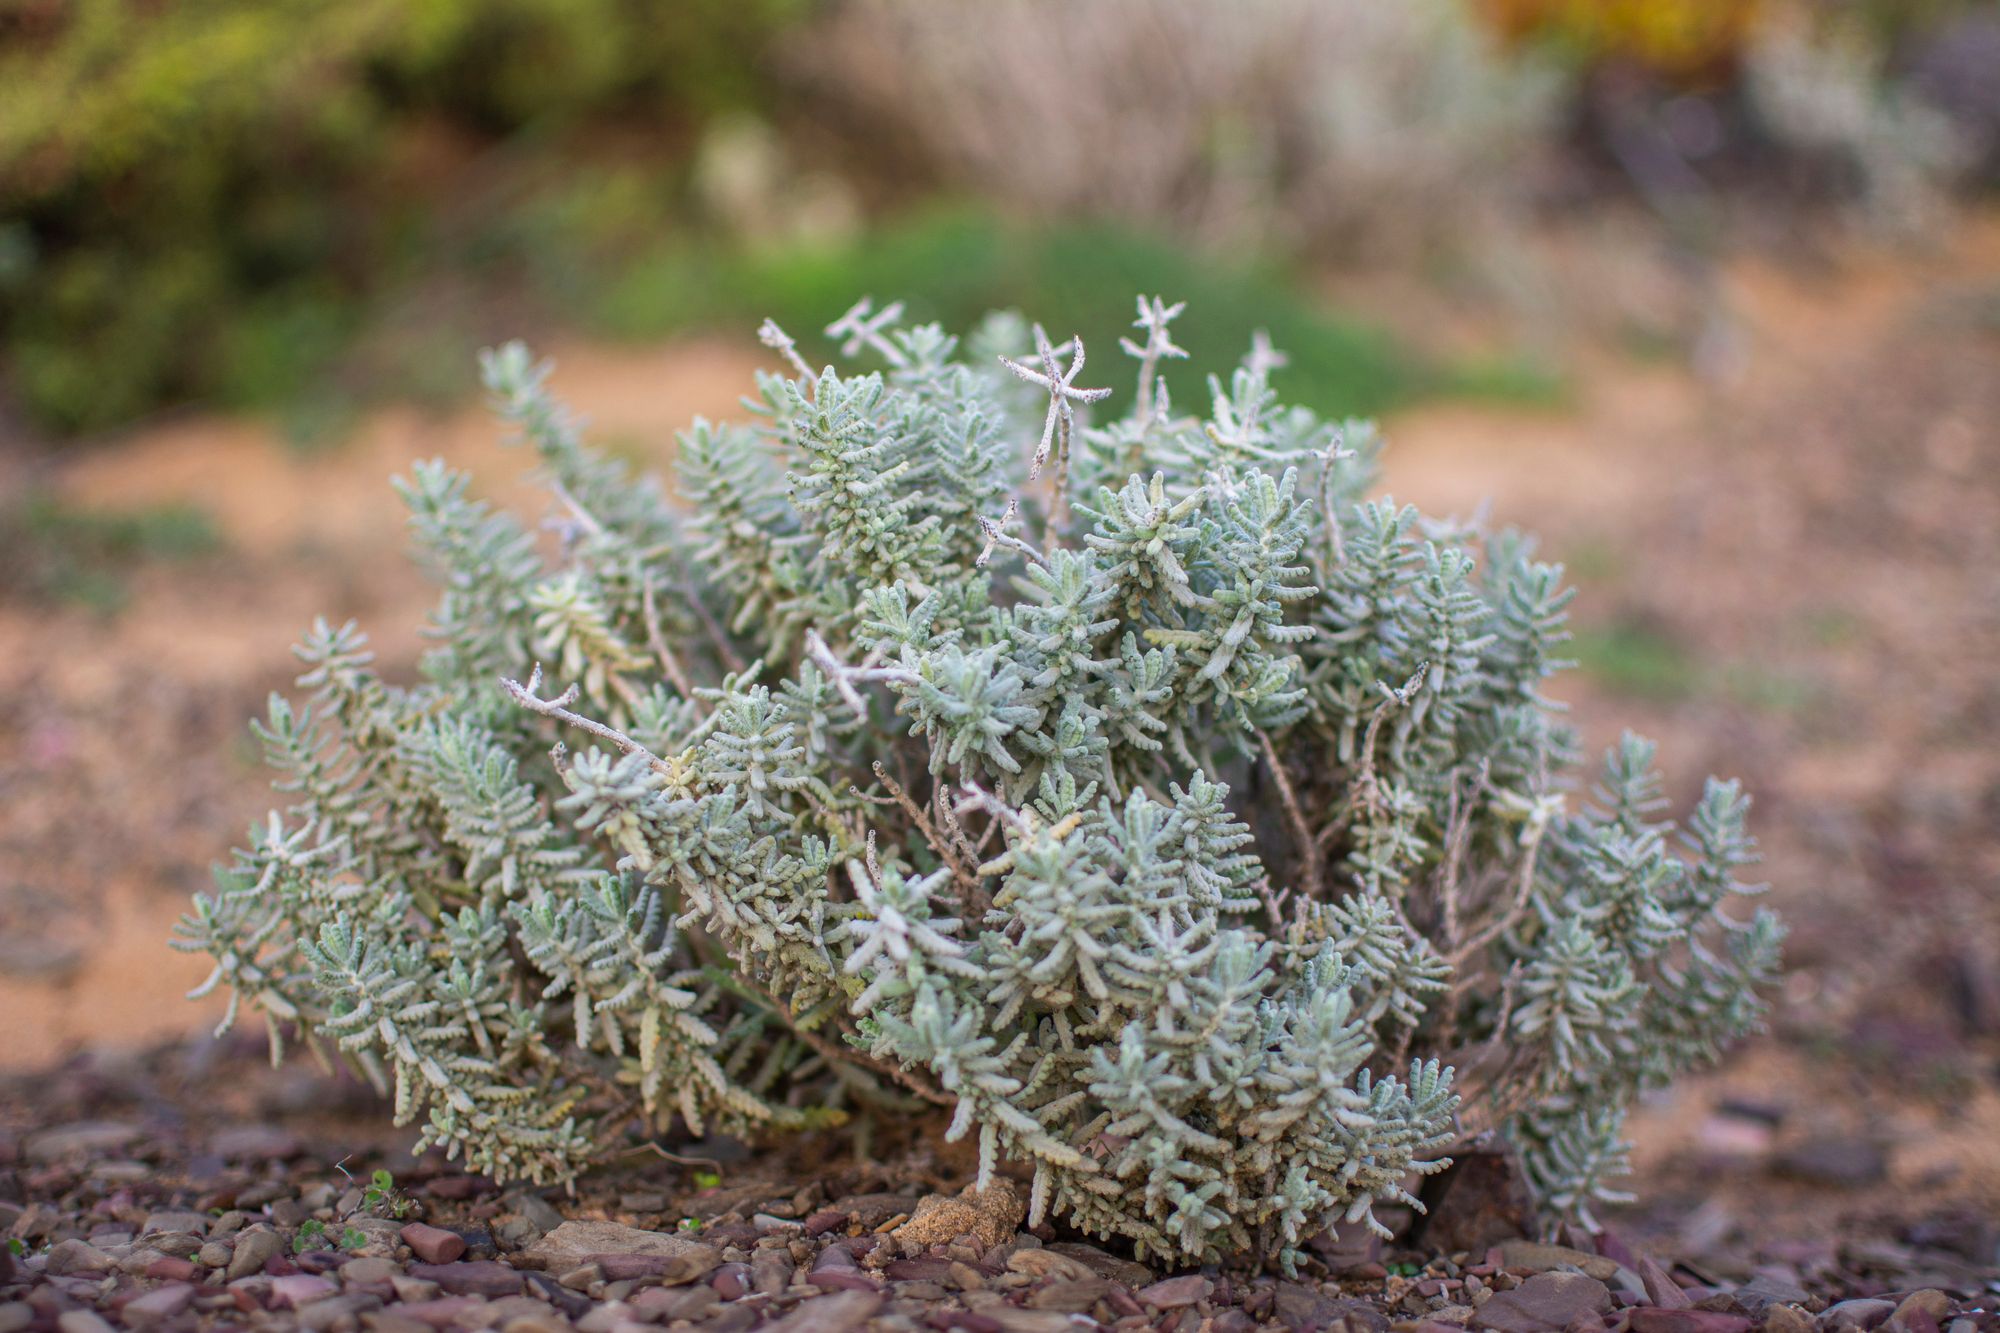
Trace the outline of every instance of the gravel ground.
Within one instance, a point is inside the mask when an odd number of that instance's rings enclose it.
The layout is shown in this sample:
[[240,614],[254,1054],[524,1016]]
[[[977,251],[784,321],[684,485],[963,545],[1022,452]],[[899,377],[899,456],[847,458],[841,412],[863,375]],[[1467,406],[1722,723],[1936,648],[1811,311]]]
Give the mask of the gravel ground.
[[54,1072],[0,1086],[0,1333],[225,1329],[411,1332],[495,1328],[507,1333],[626,1333],[649,1326],[727,1330],[963,1329],[972,1331],[1341,1329],[1348,1333],[1442,1333],[1449,1327],[1508,1333],[1796,1333],[1847,1328],[1905,1333],[1985,1333],[2000,1329],[1995,1268],[1966,1250],[1990,1243],[1990,1230],[1858,1242],[1808,1266],[1776,1245],[1744,1283],[1638,1250],[1617,1234],[1567,1234],[1555,1245],[1520,1237],[1514,1194],[1497,1157],[1474,1152],[1408,1246],[1339,1233],[1320,1239],[1295,1277],[1226,1269],[1164,1272],[1055,1228],[1022,1229],[1023,1193],[1006,1181],[981,1194],[935,1189],[956,1182],[948,1165],[899,1147],[889,1168],[860,1159],[851,1135],[769,1155],[715,1142],[589,1177],[575,1194],[502,1187],[410,1150],[408,1133],[385,1135],[363,1089],[300,1064],[272,1072],[245,1042],[231,1040],[111,1062],[79,1059]]

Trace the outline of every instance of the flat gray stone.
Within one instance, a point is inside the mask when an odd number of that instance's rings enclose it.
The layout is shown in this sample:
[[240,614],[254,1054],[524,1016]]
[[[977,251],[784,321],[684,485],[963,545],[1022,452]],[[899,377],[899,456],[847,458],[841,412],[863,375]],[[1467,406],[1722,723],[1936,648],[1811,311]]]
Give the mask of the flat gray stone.
[[151,1236],[166,1233],[183,1233],[199,1237],[206,1236],[211,1220],[203,1214],[190,1211],[157,1211],[148,1216],[141,1231],[142,1235]]
[[1564,1246],[1516,1239],[1505,1241],[1499,1246],[1502,1267],[1533,1274],[1572,1268],[1607,1283],[1616,1279],[1619,1265],[1610,1258]]
[[581,1265],[598,1256],[610,1254],[632,1254],[674,1257],[709,1247],[673,1234],[647,1231],[603,1221],[567,1221],[550,1231],[522,1252],[523,1257],[553,1271]]
[[60,1242],[52,1248],[47,1258],[44,1271],[49,1276],[88,1276],[109,1272],[117,1267],[117,1261],[110,1255],[80,1238]]
[[226,1275],[232,1280],[262,1272],[267,1263],[282,1252],[283,1240],[276,1232],[264,1229],[253,1229],[242,1233],[236,1238]]
[[517,1211],[543,1233],[555,1231],[565,1223],[561,1213],[538,1194],[524,1193],[514,1201]]

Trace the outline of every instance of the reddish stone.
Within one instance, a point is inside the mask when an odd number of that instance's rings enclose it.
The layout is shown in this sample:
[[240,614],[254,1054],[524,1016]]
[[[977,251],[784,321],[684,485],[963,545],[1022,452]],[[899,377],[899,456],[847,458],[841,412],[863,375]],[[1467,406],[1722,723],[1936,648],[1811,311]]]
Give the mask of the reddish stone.
[[847,1242],[837,1242],[824,1247],[815,1259],[813,1266],[814,1272],[837,1268],[851,1270],[859,1268],[853,1250]]
[[274,1279],[272,1283],[272,1300],[277,1305],[296,1309],[336,1294],[339,1289],[335,1283],[322,1276],[307,1274],[292,1274]]
[[614,1281],[663,1276],[667,1274],[677,1256],[662,1254],[636,1253],[600,1253],[589,1256],[588,1262],[599,1267],[607,1280]]
[[407,1272],[410,1277],[437,1283],[442,1290],[450,1294],[479,1296],[490,1299],[521,1294],[524,1280],[518,1270],[492,1259],[439,1264],[412,1264]]
[[739,1262],[722,1264],[710,1278],[710,1284],[725,1301],[740,1299],[751,1287],[751,1270],[749,1265]]
[[1619,1234],[1608,1229],[1596,1234],[1595,1247],[1598,1253],[1631,1270],[1637,1271],[1641,1255]]
[[200,1270],[193,1262],[185,1258],[170,1256],[164,1256],[149,1263],[144,1271],[147,1278],[186,1282],[194,1280]]
[[[1600,1315],[1612,1308],[1609,1290],[1603,1283],[1580,1273],[1552,1271],[1530,1277],[1514,1290],[1498,1292],[1478,1308],[1471,1321],[1474,1327],[1496,1330],[1500,1333],[1556,1333],[1584,1316]],[[1666,1333],[1660,1329],[1649,1333]]]
[[1687,1292],[1674,1281],[1670,1273],[1650,1256],[1641,1256],[1637,1270],[1647,1295],[1656,1306],[1666,1309],[1690,1309],[1694,1302]]
[[192,1303],[197,1289],[190,1283],[176,1282],[138,1296],[123,1305],[121,1312],[127,1323],[135,1324],[172,1318],[184,1312]]
[[1640,1307],[1632,1310],[1629,1316],[1631,1333],[1746,1333],[1755,1326],[1755,1321],[1745,1316],[1721,1312],[1690,1309],[1667,1309],[1656,1307]]
[[843,1290],[847,1291],[874,1292],[881,1288],[878,1280],[856,1268],[833,1266],[814,1269],[809,1278],[810,1283],[824,1291]]
[[448,1264],[462,1258],[467,1248],[464,1238],[455,1232],[418,1222],[404,1226],[398,1234],[422,1262],[430,1264]]
[[1122,1286],[1114,1285],[1104,1298],[1109,1306],[1121,1316],[1144,1316],[1145,1309],[1132,1293]]
[[888,1279],[899,1281],[943,1281],[949,1273],[953,1261],[931,1257],[892,1260],[883,1270]]
[[1190,1306],[1209,1296],[1214,1289],[1210,1280],[1199,1274],[1189,1274],[1156,1282],[1141,1289],[1135,1293],[1140,1301],[1159,1309],[1172,1309]]
[[850,1216],[846,1211],[839,1209],[827,1209],[814,1213],[807,1218],[803,1225],[806,1236],[816,1237],[845,1226]]

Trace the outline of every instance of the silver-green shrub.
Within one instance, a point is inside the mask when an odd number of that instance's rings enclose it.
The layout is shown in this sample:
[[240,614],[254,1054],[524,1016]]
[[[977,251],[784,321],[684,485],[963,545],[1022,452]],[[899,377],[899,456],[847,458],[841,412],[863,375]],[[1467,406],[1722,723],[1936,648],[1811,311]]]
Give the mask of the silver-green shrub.
[[1524,538],[1365,499],[1379,445],[1371,428],[1281,406],[1269,383],[1281,358],[1261,341],[1192,414],[1167,393],[1174,308],[1142,300],[1132,341],[1140,391],[1129,416],[1093,424],[1083,348],[998,316],[966,342],[863,304],[829,330],[865,369],[810,368],[780,329],[763,330],[792,372],[759,376],[752,425],[695,424],[680,440],[681,506],[585,445],[518,344],[484,362],[497,409],[534,451],[554,503],[544,536],[469,496],[467,479],[431,462],[400,483],[415,537],[445,587],[416,683],[383,680],[354,627],[315,626],[302,646],[304,703],[274,698],[258,733],[289,797],[185,921],[181,945],[216,957],[214,981],[263,1007],[273,1031],[336,1050],[394,1093],[397,1117],[494,1176],[563,1181],[639,1132],[777,1129],[869,1108],[941,1105],[990,1173],[1004,1162],[1033,1173],[1033,1207],[1171,1262],[1250,1253],[1283,1261],[1334,1217],[1372,1222],[1469,1127],[1500,1126],[1519,1148],[1550,1214],[1586,1215],[1619,1170],[1625,1106],[1755,1024],[1781,932],[1771,915],[1729,916],[1751,850],[1739,787],[1712,781],[1681,833],[1662,821],[1650,746],[1626,739],[1592,787],[1572,776],[1571,738],[1540,688],[1560,663],[1566,591]]

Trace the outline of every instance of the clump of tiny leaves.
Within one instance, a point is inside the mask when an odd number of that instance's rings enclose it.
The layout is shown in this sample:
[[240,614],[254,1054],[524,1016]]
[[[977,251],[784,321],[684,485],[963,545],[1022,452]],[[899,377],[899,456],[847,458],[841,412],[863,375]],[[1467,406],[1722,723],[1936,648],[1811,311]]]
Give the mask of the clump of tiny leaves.
[[536,454],[552,512],[541,534],[471,495],[468,477],[427,462],[399,483],[416,541],[444,587],[416,682],[390,683],[353,626],[316,625],[301,644],[303,703],[274,697],[258,732],[288,796],[184,921],[180,944],[215,956],[212,982],[262,1006],[276,1043],[294,1035],[349,1060],[393,1093],[396,1117],[490,1175],[562,1182],[639,1134],[759,1132],[935,1103],[978,1145],[982,1178],[1004,1165],[1032,1176],[1032,1207],[1168,1262],[1277,1259],[1337,1218],[1373,1223],[1468,1130],[1497,1127],[1519,1150],[1549,1216],[1585,1216],[1620,1171],[1627,1104],[1755,1025],[1781,937],[1771,914],[1731,915],[1752,850],[1740,788],[1712,781],[1681,830],[1666,822],[1649,744],[1627,738],[1589,782],[1542,683],[1559,668],[1567,591],[1524,537],[1367,498],[1379,445],[1371,428],[1281,406],[1270,383],[1283,359],[1261,341],[1188,412],[1167,391],[1175,307],[1144,299],[1130,340],[1139,389],[1130,415],[1094,423],[1084,347],[995,316],[965,342],[863,302],[829,330],[851,365],[814,369],[775,325],[762,332],[790,372],[759,375],[748,425],[695,424],[679,439],[680,504],[586,444],[523,347],[489,353],[484,376],[500,415]]

